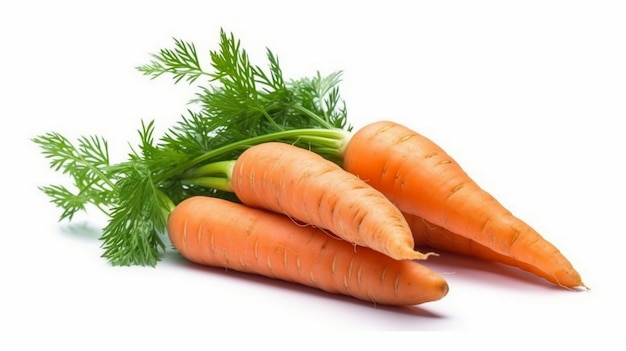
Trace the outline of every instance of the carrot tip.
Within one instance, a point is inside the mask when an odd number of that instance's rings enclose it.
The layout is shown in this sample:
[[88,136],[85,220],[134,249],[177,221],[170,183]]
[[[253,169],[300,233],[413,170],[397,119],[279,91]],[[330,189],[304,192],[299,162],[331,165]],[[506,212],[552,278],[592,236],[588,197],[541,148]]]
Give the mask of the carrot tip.
[[435,252],[430,252],[424,253],[416,251],[414,257],[415,255],[414,259],[419,260],[425,260],[430,256],[439,256],[439,254]]

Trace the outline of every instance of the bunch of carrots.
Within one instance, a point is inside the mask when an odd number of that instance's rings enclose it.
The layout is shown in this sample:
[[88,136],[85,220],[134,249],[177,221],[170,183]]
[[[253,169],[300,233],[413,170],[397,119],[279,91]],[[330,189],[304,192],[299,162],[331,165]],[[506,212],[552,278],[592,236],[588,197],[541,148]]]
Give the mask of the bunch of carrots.
[[199,112],[190,111],[157,142],[153,138],[154,122],[141,125],[139,151],[133,150],[125,162],[111,163],[106,142],[102,137],[83,137],[76,146],[57,132],[34,137],[53,168],[71,175],[76,192],[58,184],[41,188],[62,211],[61,219],[68,219],[91,203],[111,217],[103,232],[104,256],[116,265],[155,265],[168,240],[183,257],[197,263],[268,276],[379,304],[413,305],[442,299],[450,290],[443,276],[422,264],[430,256],[452,252],[516,267],[564,288],[585,287],[578,272],[560,251],[525,222],[513,215],[466,174],[459,164],[432,140],[392,120],[377,121],[352,132],[338,88],[340,73],[288,81],[284,79],[276,56],[268,49],[269,73],[251,63],[239,41],[222,30],[219,50],[210,52],[213,73],[203,70],[193,44],[175,39],[175,49],[162,49],[150,63],[136,68],[150,76],[172,75],[176,82],[192,82],[207,76],[211,85],[201,87],[193,102],[200,106]]

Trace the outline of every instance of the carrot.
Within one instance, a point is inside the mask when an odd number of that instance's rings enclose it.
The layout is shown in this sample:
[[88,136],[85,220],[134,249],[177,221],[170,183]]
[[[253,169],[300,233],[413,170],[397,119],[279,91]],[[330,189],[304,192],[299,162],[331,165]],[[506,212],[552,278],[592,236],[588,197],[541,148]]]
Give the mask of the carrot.
[[497,263],[515,267],[551,282],[558,284],[554,279],[552,275],[548,274],[535,265],[520,261],[513,258],[496,252],[488,247],[461,235],[457,234],[428,222],[422,218],[412,215],[404,214],[412,231],[415,242],[416,248],[437,250],[440,253],[449,252],[479,259],[484,261]]
[[169,217],[168,232],[172,244],[186,259],[199,264],[236,270],[297,283],[329,292],[342,294],[378,304],[395,305],[413,305],[438,300],[447,294],[448,286],[445,280],[434,271],[413,261],[405,260],[398,261],[367,248],[355,248],[348,242],[335,239],[316,227],[298,225],[286,216],[217,198],[199,196],[189,198],[178,204]]
[[525,222],[516,217],[492,196],[476,184],[453,158],[431,140],[406,127],[392,121],[379,121],[366,126],[355,132],[345,150],[343,167],[386,195],[402,212],[420,217],[451,232],[456,233],[488,248],[501,255],[507,256],[524,265],[531,266],[549,281],[564,287],[575,287],[584,286],[579,274],[559,250]]
[[305,224],[309,224],[325,229],[354,244],[371,248],[395,259],[424,259],[434,253],[422,253],[414,250],[414,243],[411,231],[401,212],[384,195],[336,164],[310,151],[281,142],[267,142],[250,147],[239,156],[236,161],[213,163],[200,167],[190,174],[186,184],[212,186],[218,183],[215,177],[204,177],[199,175],[209,175],[215,171],[227,173],[228,182],[222,189],[233,191],[239,200],[246,205],[265,209],[284,214]]

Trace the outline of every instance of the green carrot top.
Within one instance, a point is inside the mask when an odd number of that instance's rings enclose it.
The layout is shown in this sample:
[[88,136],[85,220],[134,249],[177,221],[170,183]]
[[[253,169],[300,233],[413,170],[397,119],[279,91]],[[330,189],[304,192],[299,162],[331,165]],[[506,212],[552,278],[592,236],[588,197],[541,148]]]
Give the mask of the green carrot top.
[[[71,220],[75,214],[93,205],[110,217],[101,237],[104,257],[113,265],[156,265],[166,246],[164,236],[168,215],[177,203],[189,197],[201,194],[237,200],[232,193],[213,188],[191,185],[188,178],[203,175],[197,169],[211,163],[234,159],[249,146],[268,141],[283,141],[309,149],[340,164],[343,150],[348,139],[351,128],[347,121],[347,110],[339,93],[340,71],[324,76],[320,74],[295,80],[285,80],[276,55],[267,49],[268,66],[266,70],[250,62],[248,55],[234,36],[221,30],[219,49],[210,52],[211,71],[202,67],[194,44],[174,38],[174,48],[161,50],[146,64],[135,68],[151,78],[170,75],[176,83],[196,84],[197,92],[190,102],[197,110],[188,109],[178,122],[156,140],[154,136],[155,121],[142,122],[138,131],[139,144],[130,150],[126,161],[111,164],[107,140],[100,136],[83,136],[73,143],[60,133],[50,132],[36,137],[32,140],[40,146],[52,169],[68,175],[73,183],[71,188],[58,184],[39,187],[61,211],[60,220]],[[204,78],[206,83],[197,85]]]

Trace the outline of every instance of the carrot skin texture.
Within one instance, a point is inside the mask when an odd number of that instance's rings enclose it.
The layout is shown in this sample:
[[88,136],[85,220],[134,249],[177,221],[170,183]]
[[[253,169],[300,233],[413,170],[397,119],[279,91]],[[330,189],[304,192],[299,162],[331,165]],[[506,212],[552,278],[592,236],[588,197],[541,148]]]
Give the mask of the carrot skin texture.
[[203,265],[226,268],[296,283],[338,294],[342,294],[378,304],[393,305],[414,305],[439,300],[449,292],[447,282],[434,271],[416,262],[408,260],[394,260],[380,253],[364,247],[356,247],[346,241],[336,239],[316,227],[298,225],[284,215],[217,198],[197,196],[182,201],[171,213],[168,224],[168,231],[171,242],[182,256],[193,262]]
[[265,209],[284,214],[301,222],[323,228],[354,244],[371,248],[395,259],[424,259],[432,253],[423,253],[415,251],[411,231],[402,214],[384,195],[336,164],[310,151],[284,143],[269,142],[251,147],[239,156],[233,168],[231,185],[238,198],[246,205]]
[[345,150],[343,168],[359,177],[384,194],[404,213],[420,217],[451,232],[459,234],[496,252],[523,264],[535,267],[549,276],[549,280],[559,285],[572,288],[584,285],[579,274],[557,248],[522,220],[516,217],[492,196],[477,185],[451,156],[431,140],[404,126],[391,121],[378,121],[361,128],[352,137]]

